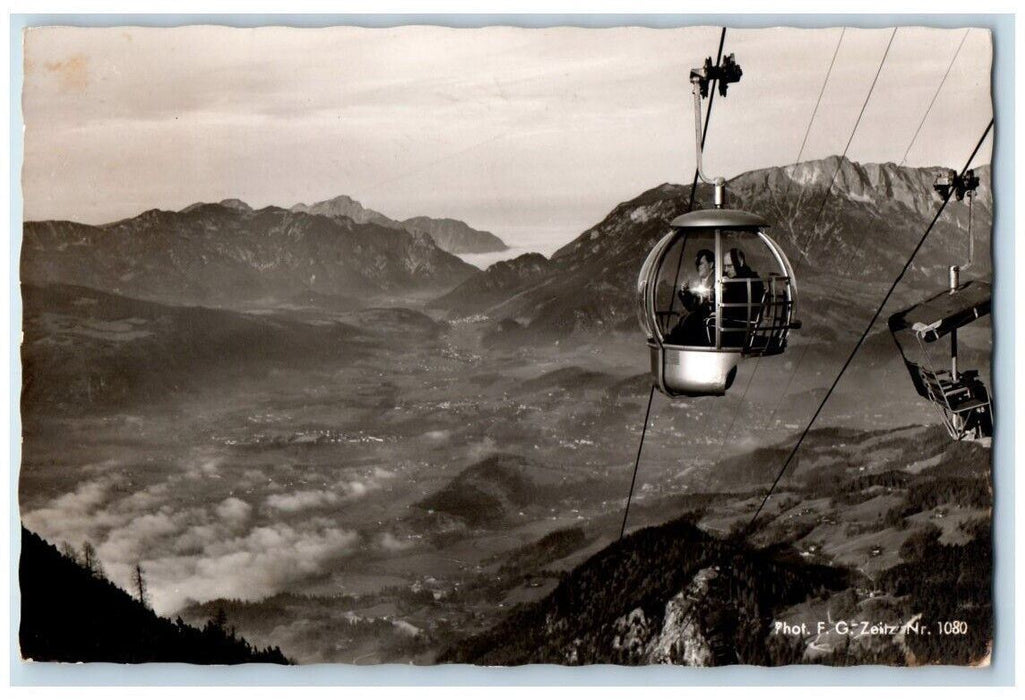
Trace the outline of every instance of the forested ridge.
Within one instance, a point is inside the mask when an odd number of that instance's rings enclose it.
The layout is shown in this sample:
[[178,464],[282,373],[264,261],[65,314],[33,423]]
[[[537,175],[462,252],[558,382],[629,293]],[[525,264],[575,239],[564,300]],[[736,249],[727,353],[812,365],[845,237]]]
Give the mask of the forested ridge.
[[158,616],[149,607],[109,581],[87,556],[85,563],[72,558],[27,529],[22,528],[22,548],[19,572],[21,599],[21,621],[19,635],[22,658],[38,661],[143,663],[148,662],[179,662],[199,664],[291,663],[278,647],[256,649],[230,627],[222,610],[200,629],[184,623],[180,618],[174,622]]
[[530,663],[639,663],[633,652],[615,641],[624,617],[639,609],[649,629],[658,629],[663,621],[667,601],[684,589],[698,571],[713,566],[718,573],[694,616],[709,642],[716,663],[773,663],[765,638],[774,610],[812,595],[848,587],[851,575],[843,570],[803,563],[780,549],[756,551],[736,540],[713,538],[696,527],[690,519],[683,518],[662,526],[645,528],[604,549],[568,575],[550,595],[538,603],[519,609],[490,631],[452,646],[439,660],[490,665],[514,665]]

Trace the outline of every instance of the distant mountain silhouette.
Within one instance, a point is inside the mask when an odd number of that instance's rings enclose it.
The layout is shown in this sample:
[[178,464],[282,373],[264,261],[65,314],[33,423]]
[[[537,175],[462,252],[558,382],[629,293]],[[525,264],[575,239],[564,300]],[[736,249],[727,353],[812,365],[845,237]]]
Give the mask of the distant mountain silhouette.
[[212,620],[202,629],[164,619],[99,574],[93,572],[61,553],[34,533],[22,528],[21,534],[22,546],[19,573],[21,601],[21,621],[19,635],[22,658],[38,661],[137,663],[154,662],[173,662],[198,664],[291,663],[278,648],[255,649],[228,626],[226,620]]
[[347,217],[358,223],[372,223],[392,228],[428,234],[441,249],[454,254],[491,252],[504,250],[508,247],[496,236],[488,232],[474,229],[462,221],[449,218],[432,218],[424,216],[413,217],[402,221],[396,221],[379,212],[363,207],[361,203],[345,195],[311,205],[297,204],[291,207],[291,211],[301,212],[334,217]]
[[394,228],[398,228],[395,221],[381,213],[368,208],[364,208],[361,203],[344,194],[336,197],[309,205],[301,203],[291,206],[290,211],[314,214],[331,217],[346,217],[359,224],[373,223]]
[[450,293],[431,302],[430,306],[449,310],[455,314],[466,314],[475,312],[506,300],[520,291],[530,289],[536,282],[545,278],[552,268],[551,263],[540,253],[528,253],[511,260],[496,262],[487,269],[486,273],[476,274]]
[[[836,299],[836,279],[865,280],[868,284],[885,285],[897,273],[941,202],[931,187],[942,169],[856,163],[832,157],[822,160],[749,172],[732,179],[727,185],[727,206],[758,212],[772,224],[769,233],[782,246],[797,270],[798,288],[803,292],[809,281],[816,292],[829,293],[828,306],[855,300]],[[635,287],[638,270],[653,245],[669,231],[668,222],[686,211],[691,187],[666,183],[615,207],[603,220],[554,253],[547,268],[529,276],[510,274],[508,268],[497,264],[474,275],[434,303],[456,315],[484,313],[496,321],[513,318],[536,334],[564,335],[576,329],[635,327]],[[899,293],[908,298],[945,284],[946,266],[967,260],[967,204],[951,201],[921,252]],[[974,169],[982,182],[974,203],[975,262],[970,277],[991,276],[990,239],[992,224],[992,196],[989,165]],[[798,315],[826,313],[821,307],[822,294],[801,293]],[[711,187],[699,185],[695,208],[710,208]],[[851,321],[851,315],[840,311],[841,318]],[[869,308],[859,300],[853,307]]]
[[[248,204],[241,200],[236,198],[230,198],[219,201],[218,205],[225,207],[243,212],[251,212],[252,208]],[[200,202],[196,202],[180,210],[180,213],[188,213],[204,207],[208,206],[208,203]]]
[[453,254],[498,252],[509,249],[505,243],[492,233],[473,229],[464,222],[448,218],[433,218],[420,216],[404,220],[400,224],[407,230],[424,232],[431,236],[439,247]]
[[226,305],[261,299],[285,300],[305,292],[328,295],[389,293],[429,289],[446,291],[465,279],[477,269],[439,248],[427,233],[411,232],[369,221],[361,223],[343,215],[323,215],[270,207],[255,211],[235,199],[216,204],[195,204],[179,212],[151,210],[132,218],[96,227],[67,221],[25,222],[20,280],[33,284],[73,284],[138,298],[169,302]]

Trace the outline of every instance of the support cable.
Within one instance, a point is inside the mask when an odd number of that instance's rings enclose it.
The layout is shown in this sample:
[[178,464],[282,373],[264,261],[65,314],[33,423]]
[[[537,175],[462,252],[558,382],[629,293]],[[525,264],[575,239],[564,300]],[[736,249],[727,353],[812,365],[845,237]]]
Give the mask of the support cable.
[[641,437],[636,456],[632,479],[624,513],[619,539],[622,539],[624,535],[628,517],[630,504],[634,490],[639,463],[648,424],[648,420],[655,390],[655,385],[651,384]]
[[903,166],[926,120],[929,115],[948,76],[966,40],[971,28],[967,28],[965,32],[933,96],[909,144],[899,165]]
[[[906,150],[900,165],[903,165],[919,134],[956,60],[967,38],[970,27],[962,37],[961,41],[950,62],[943,77],[939,83],[929,104]],[[803,348],[788,378],[785,386],[776,405],[771,413],[767,424],[771,424],[772,420],[787,397],[794,378],[803,362],[810,346],[806,344]],[[795,267],[795,276],[805,257],[803,255],[797,259]],[[809,232],[813,229],[818,220],[817,216]],[[848,268],[852,259],[848,258]]]
[[[834,50],[833,55],[823,82],[814,108],[801,144],[798,155],[794,163],[795,167],[799,164],[805,148],[823,96],[834,66],[847,27],[843,27]],[[790,189],[792,179],[788,179],[787,186],[784,192],[783,200],[785,201]]]
[[[894,28],[869,90],[863,103],[857,119],[835,169],[818,210],[808,229],[806,240],[806,246],[810,245],[814,232],[815,227],[822,215],[831,190],[859,126],[875,87],[879,76],[884,65],[897,30]],[[773,419],[789,392],[792,382],[804,360],[810,347],[810,343],[806,343],[796,361],[778,401],[769,418],[769,423]],[[795,277],[803,262],[807,258],[807,254],[799,250],[801,254],[797,259],[794,267]],[[848,258],[847,264],[850,265],[852,258]],[[839,40],[836,48],[838,52],[840,44]]]
[[[842,154],[839,159],[817,214],[807,234],[807,243],[810,244],[814,229],[823,211],[826,202],[867,107],[895,36],[897,28],[894,28],[873,80]],[[823,95],[844,37],[845,27],[838,40],[824,81],[820,90],[819,96],[797,158],[799,162]],[[761,356],[758,356],[749,381],[746,386],[731,423],[721,442],[719,453],[716,458],[716,462],[721,458],[724,447],[732,431],[755,374],[760,366]],[[770,414],[767,423],[771,422],[788,391],[792,381],[805,356],[810,345],[806,343],[798,359],[776,406]],[[793,276],[796,278],[804,256],[797,258]],[[786,193],[792,181],[788,180]]]
[[[652,384],[649,396],[640,442],[635,460],[630,489],[626,503],[619,539],[624,536],[631,502],[639,466],[639,462],[646,433],[650,411],[655,389],[654,383]],[[710,122],[710,116],[715,92],[714,88],[718,79],[714,79],[709,92],[709,99],[701,141],[701,147],[704,147]],[[699,176],[699,169],[696,167],[687,209],[688,214],[693,209]],[[671,312],[676,295],[675,291],[679,283],[679,276],[682,263],[684,245],[681,244],[681,250],[670,305]],[[721,32],[716,61],[716,66],[720,67],[727,27],[723,27]]]
[[[941,215],[954,191],[950,190],[946,193],[938,210],[901,270],[891,285],[822,400],[792,449],[761,503],[742,533],[745,537],[750,533],[758,517],[817,419],[825,405],[872,329],[897,286],[901,281]],[[994,122],[992,118],[961,172],[962,178],[992,129]]]
[[[703,151],[707,137],[710,116],[715,94],[715,89],[718,79],[713,79],[709,91],[709,95],[701,141],[701,148]],[[670,314],[674,311],[676,296],[676,290],[679,286],[679,282],[683,261],[683,256],[685,245],[681,243],[672,293],[669,310]],[[685,214],[693,210],[700,172],[696,167],[692,184],[688,205]],[[726,32],[726,27],[723,26],[716,59],[716,68],[720,67]]]
[[868,92],[865,96],[865,100],[861,105],[861,110],[851,132],[851,137],[847,139],[847,146],[844,147],[844,151],[836,162],[836,168],[833,172],[833,176],[829,180],[829,186],[822,197],[822,202],[819,206],[819,210],[816,214],[808,235],[813,237],[815,230],[815,226],[825,209],[833,185],[840,170],[844,169],[844,161],[847,157],[847,153],[851,148],[851,143],[854,139],[854,134],[858,133],[858,127],[861,123],[861,118],[865,116],[865,110],[875,88],[875,84],[879,78],[879,73],[883,72],[883,67],[887,62],[887,57],[890,53],[890,48],[893,44],[899,28],[895,27],[890,36],[890,40],[887,44],[887,50],[883,52],[883,59],[879,60],[879,66],[875,71],[875,76],[872,80],[872,84],[868,88]]

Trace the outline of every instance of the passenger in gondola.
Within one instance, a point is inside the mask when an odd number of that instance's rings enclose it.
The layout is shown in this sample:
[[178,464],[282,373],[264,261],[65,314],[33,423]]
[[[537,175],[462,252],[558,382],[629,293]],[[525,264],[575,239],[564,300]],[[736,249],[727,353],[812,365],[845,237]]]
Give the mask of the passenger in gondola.
[[765,287],[757,272],[747,265],[744,252],[738,248],[731,248],[723,257],[723,283],[722,302],[723,344],[730,346],[741,346],[745,344],[748,333],[759,318],[764,297]]
[[715,257],[713,251],[706,249],[702,249],[697,252],[695,259],[696,277],[684,283],[678,293],[681,300],[687,310],[691,310],[713,306],[712,302],[714,289],[714,265]]
[[695,346],[706,346],[710,344],[707,328],[707,321],[713,313],[714,305],[714,275],[715,255],[711,250],[702,249],[697,252],[695,259],[696,277],[684,283],[677,293],[686,313],[666,339],[669,344]]

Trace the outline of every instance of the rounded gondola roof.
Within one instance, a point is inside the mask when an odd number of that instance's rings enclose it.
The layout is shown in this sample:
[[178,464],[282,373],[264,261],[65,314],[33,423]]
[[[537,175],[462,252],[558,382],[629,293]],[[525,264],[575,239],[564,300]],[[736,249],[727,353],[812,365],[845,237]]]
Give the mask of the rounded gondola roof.
[[739,228],[748,227],[753,228],[766,227],[771,225],[761,217],[745,211],[729,209],[707,209],[694,211],[676,217],[670,224],[674,229],[681,228]]

